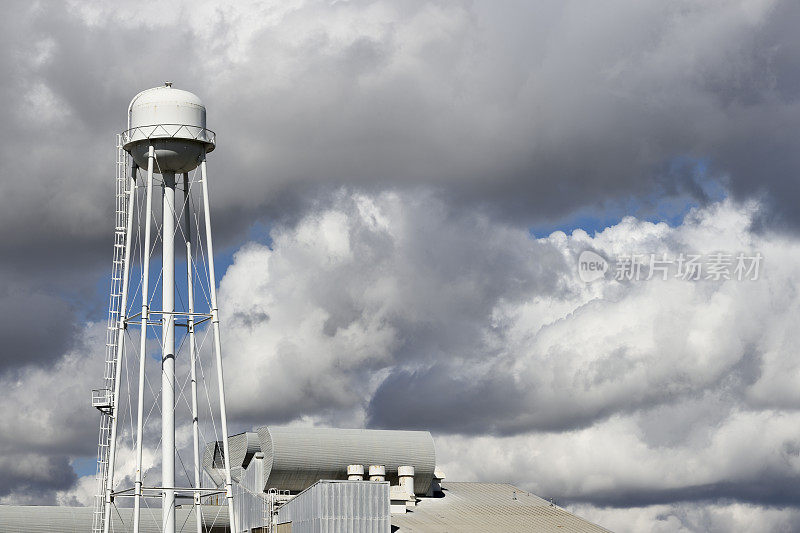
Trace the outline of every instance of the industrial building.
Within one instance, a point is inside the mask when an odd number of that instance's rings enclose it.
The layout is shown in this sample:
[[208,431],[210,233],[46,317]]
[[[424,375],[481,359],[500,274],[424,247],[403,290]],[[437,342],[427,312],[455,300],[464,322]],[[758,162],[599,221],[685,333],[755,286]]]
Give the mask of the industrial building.
[[[426,533],[487,532],[598,533],[609,531],[523,490],[506,483],[449,482],[436,466],[436,455],[433,438],[429,432],[265,426],[229,437],[228,444],[234,491],[234,513],[238,531],[258,533]],[[92,528],[92,508],[86,507],[0,506],[0,531],[11,533],[82,533]],[[177,506],[176,531],[194,531],[196,510],[200,511],[204,532],[219,533],[231,531],[226,498],[210,496],[196,505]],[[204,483],[224,488],[225,480],[221,441],[206,445],[203,461]],[[161,532],[161,511],[156,507],[142,514],[140,532]],[[117,508],[110,524],[111,531],[129,530],[133,508]]]
[[[366,533],[411,532],[512,532],[601,532],[607,530],[588,522],[545,500],[511,485],[500,483],[446,482],[444,473],[437,469],[434,440],[427,431],[408,431],[265,426],[229,438],[230,464],[238,526],[243,530],[256,531],[264,522],[274,532],[362,532]],[[221,442],[206,445],[203,462],[204,471],[218,487],[224,482]]]

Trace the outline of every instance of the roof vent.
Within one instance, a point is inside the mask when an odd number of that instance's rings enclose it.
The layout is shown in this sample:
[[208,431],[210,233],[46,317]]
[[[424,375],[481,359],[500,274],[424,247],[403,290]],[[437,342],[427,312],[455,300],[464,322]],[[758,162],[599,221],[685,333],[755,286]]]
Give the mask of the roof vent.
[[348,480],[355,481],[363,481],[364,477],[364,466],[359,464],[352,464],[347,467]]
[[385,481],[386,470],[384,465],[370,465],[369,468],[369,481],[378,481],[380,482]]

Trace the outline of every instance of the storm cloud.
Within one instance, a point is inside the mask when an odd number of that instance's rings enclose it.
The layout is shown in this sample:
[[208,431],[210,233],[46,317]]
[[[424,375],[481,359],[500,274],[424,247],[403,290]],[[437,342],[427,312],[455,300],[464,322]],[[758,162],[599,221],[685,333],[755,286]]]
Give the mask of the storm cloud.
[[221,234],[234,235],[258,218],[296,217],[298,204],[343,184],[367,188],[430,186],[445,191],[447,200],[525,221],[562,220],[577,211],[619,208],[632,198],[645,203],[656,195],[707,198],[706,182],[721,181],[739,198],[761,193],[774,222],[795,223],[789,194],[798,169],[792,130],[798,119],[797,38],[791,24],[799,9],[793,2],[657,3],[620,1],[591,5],[568,2],[449,3],[360,1],[253,3],[224,7],[209,3],[155,8],[156,3],[113,5],[97,2],[18,5],[17,16],[5,19],[4,122],[8,125],[3,143],[4,196],[2,233],[4,246],[59,237],[102,241],[113,156],[113,134],[123,128],[125,104],[142,87],[168,79],[201,95],[209,108],[209,125],[219,132],[220,148],[214,159],[215,201]]

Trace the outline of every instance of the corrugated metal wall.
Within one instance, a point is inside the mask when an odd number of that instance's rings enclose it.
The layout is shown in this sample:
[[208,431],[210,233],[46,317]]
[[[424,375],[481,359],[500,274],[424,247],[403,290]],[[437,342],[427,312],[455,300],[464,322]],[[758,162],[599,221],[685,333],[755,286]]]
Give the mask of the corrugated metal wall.
[[236,516],[237,523],[240,531],[248,531],[266,525],[265,513],[266,513],[265,499],[247,490],[237,482],[233,482],[233,489],[234,512]]
[[388,482],[350,481],[338,481],[324,480],[318,482],[299,494],[278,510],[278,524],[285,524],[291,522],[291,533],[390,533],[391,521]]
[[233,483],[234,499],[234,508],[237,518],[237,523],[240,530],[250,530],[265,526],[268,519],[266,505],[265,494],[258,489],[263,475],[263,460],[259,451],[257,456],[249,462],[248,467],[243,470],[240,481]]

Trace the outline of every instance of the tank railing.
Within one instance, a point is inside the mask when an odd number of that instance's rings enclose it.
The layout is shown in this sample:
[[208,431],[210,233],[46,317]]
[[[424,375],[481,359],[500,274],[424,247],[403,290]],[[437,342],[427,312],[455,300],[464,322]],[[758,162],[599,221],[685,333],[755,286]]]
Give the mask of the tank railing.
[[191,125],[183,124],[158,124],[154,125],[149,125],[137,126],[122,132],[122,142],[124,146],[132,142],[150,139],[174,138],[195,140],[210,144],[215,145],[216,134],[212,130]]

